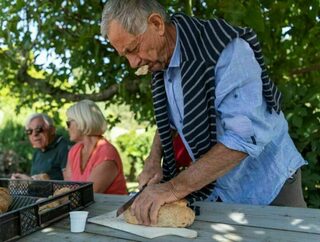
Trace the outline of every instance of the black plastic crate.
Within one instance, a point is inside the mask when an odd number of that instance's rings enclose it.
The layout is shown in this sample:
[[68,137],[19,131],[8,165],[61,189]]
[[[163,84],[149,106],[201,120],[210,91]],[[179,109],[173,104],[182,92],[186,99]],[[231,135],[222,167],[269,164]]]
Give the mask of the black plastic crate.
[[[9,189],[10,193],[13,198],[13,201],[7,213],[0,214],[0,241],[8,241],[15,240],[26,235],[43,228],[56,221],[68,216],[69,211],[80,210],[88,206],[94,202],[93,185],[91,182],[87,182],[53,181],[18,180],[4,179],[0,179],[0,187],[5,187]],[[62,198],[68,196],[68,201],[56,207],[42,211],[38,211],[40,207]],[[72,190],[60,195],[49,198],[55,191],[64,187],[68,187]],[[39,198],[46,198],[40,201]]]

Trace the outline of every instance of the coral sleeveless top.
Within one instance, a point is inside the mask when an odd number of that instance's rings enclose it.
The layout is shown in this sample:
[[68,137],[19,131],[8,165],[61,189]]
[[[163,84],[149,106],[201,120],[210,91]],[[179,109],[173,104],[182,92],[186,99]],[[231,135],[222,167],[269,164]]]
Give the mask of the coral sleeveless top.
[[118,169],[118,174],[110,186],[105,190],[104,194],[127,194],[126,182],[123,171],[122,162],[118,152],[114,146],[105,139],[100,139],[97,143],[88,160],[84,170],[81,169],[81,151],[83,148],[83,144],[79,143],[75,144],[70,150],[68,154],[68,162],[70,166],[71,170],[71,181],[83,181],[85,182],[89,180],[89,177],[92,171],[95,167],[103,162],[115,161]]

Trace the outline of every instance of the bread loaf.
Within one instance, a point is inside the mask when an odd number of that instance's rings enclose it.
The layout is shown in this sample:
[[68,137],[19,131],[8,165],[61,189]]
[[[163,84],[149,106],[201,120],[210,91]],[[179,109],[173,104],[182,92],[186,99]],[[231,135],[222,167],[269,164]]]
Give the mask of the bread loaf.
[[12,202],[12,196],[10,194],[8,189],[3,187],[0,187],[0,214],[3,213],[7,212]]
[[[193,210],[188,207],[187,208],[187,204],[186,200],[179,200],[179,201],[167,204],[165,204],[160,208],[157,221],[157,224],[150,226],[163,227],[187,227],[191,225],[194,221],[195,217],[195,214]],[[124,213],[124,218],[127,223],[136,224],[138,224],[136,217],[131,214],[130,209],[127,209]]]
[[[60,206],[60,205],[65,203],[69,201],[69,199],[67,195],[59,199],[47,204],[40,207],[39,210],[39,211],[43,212],[49,209],[51,209]],[[67,192],[71,191],[71,189],[66,187],[59,189],[54,192],[53,197]],[[37,200],[39,202],[46,199],[47,198],[41,198]],[[53,196],[51,196],[47,197],[50,198]]]
[[135,74],[139,76],[148,74],[148,69],[149,69],[148,65],[143,65],[145,66],[142,66],[136,70],[138,71],[135,72]]
[[[68,192],[72,190],[71,189],[67,187],[66,187],[59,189],[54,192],[53,196],[55,196],[63,194]],[[65,203],[69,201],[69,197],[67,195],[58,200],[60,204],[61,204]]]

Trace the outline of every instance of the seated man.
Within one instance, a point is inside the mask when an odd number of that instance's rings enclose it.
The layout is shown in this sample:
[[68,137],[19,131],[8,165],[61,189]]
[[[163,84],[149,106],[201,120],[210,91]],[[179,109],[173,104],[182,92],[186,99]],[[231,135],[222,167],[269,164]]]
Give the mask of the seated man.
[[54,126],[53,121],[51,118],[44,114],[35,113],[29,116],[26,122],[25,127],[25,131],[29,138],[31,144],[35,150],[32,160],[31,177],[27,175],[23,174],[17,173],[12,174],[11,179],[18,179],[55,180],[63,180],[63,171],[65,168],[67,161],[68,151],[70,147],[69,142],[63,137],[56,134],[56,130]]

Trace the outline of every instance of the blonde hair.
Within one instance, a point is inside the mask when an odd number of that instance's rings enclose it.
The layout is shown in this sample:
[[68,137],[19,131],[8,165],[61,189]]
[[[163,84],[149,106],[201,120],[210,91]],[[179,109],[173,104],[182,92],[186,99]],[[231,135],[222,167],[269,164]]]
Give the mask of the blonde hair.
[[83,134],[81,135],[102,135],[106,131],[107,127],[106,121],[100,109],[96,104],[96,103],[90,100],[83,100],[73,105],[69,108],[68,109],[66,113],[68,119],[70,120],[74,120],[74,121],[77,125],[78,130]]

